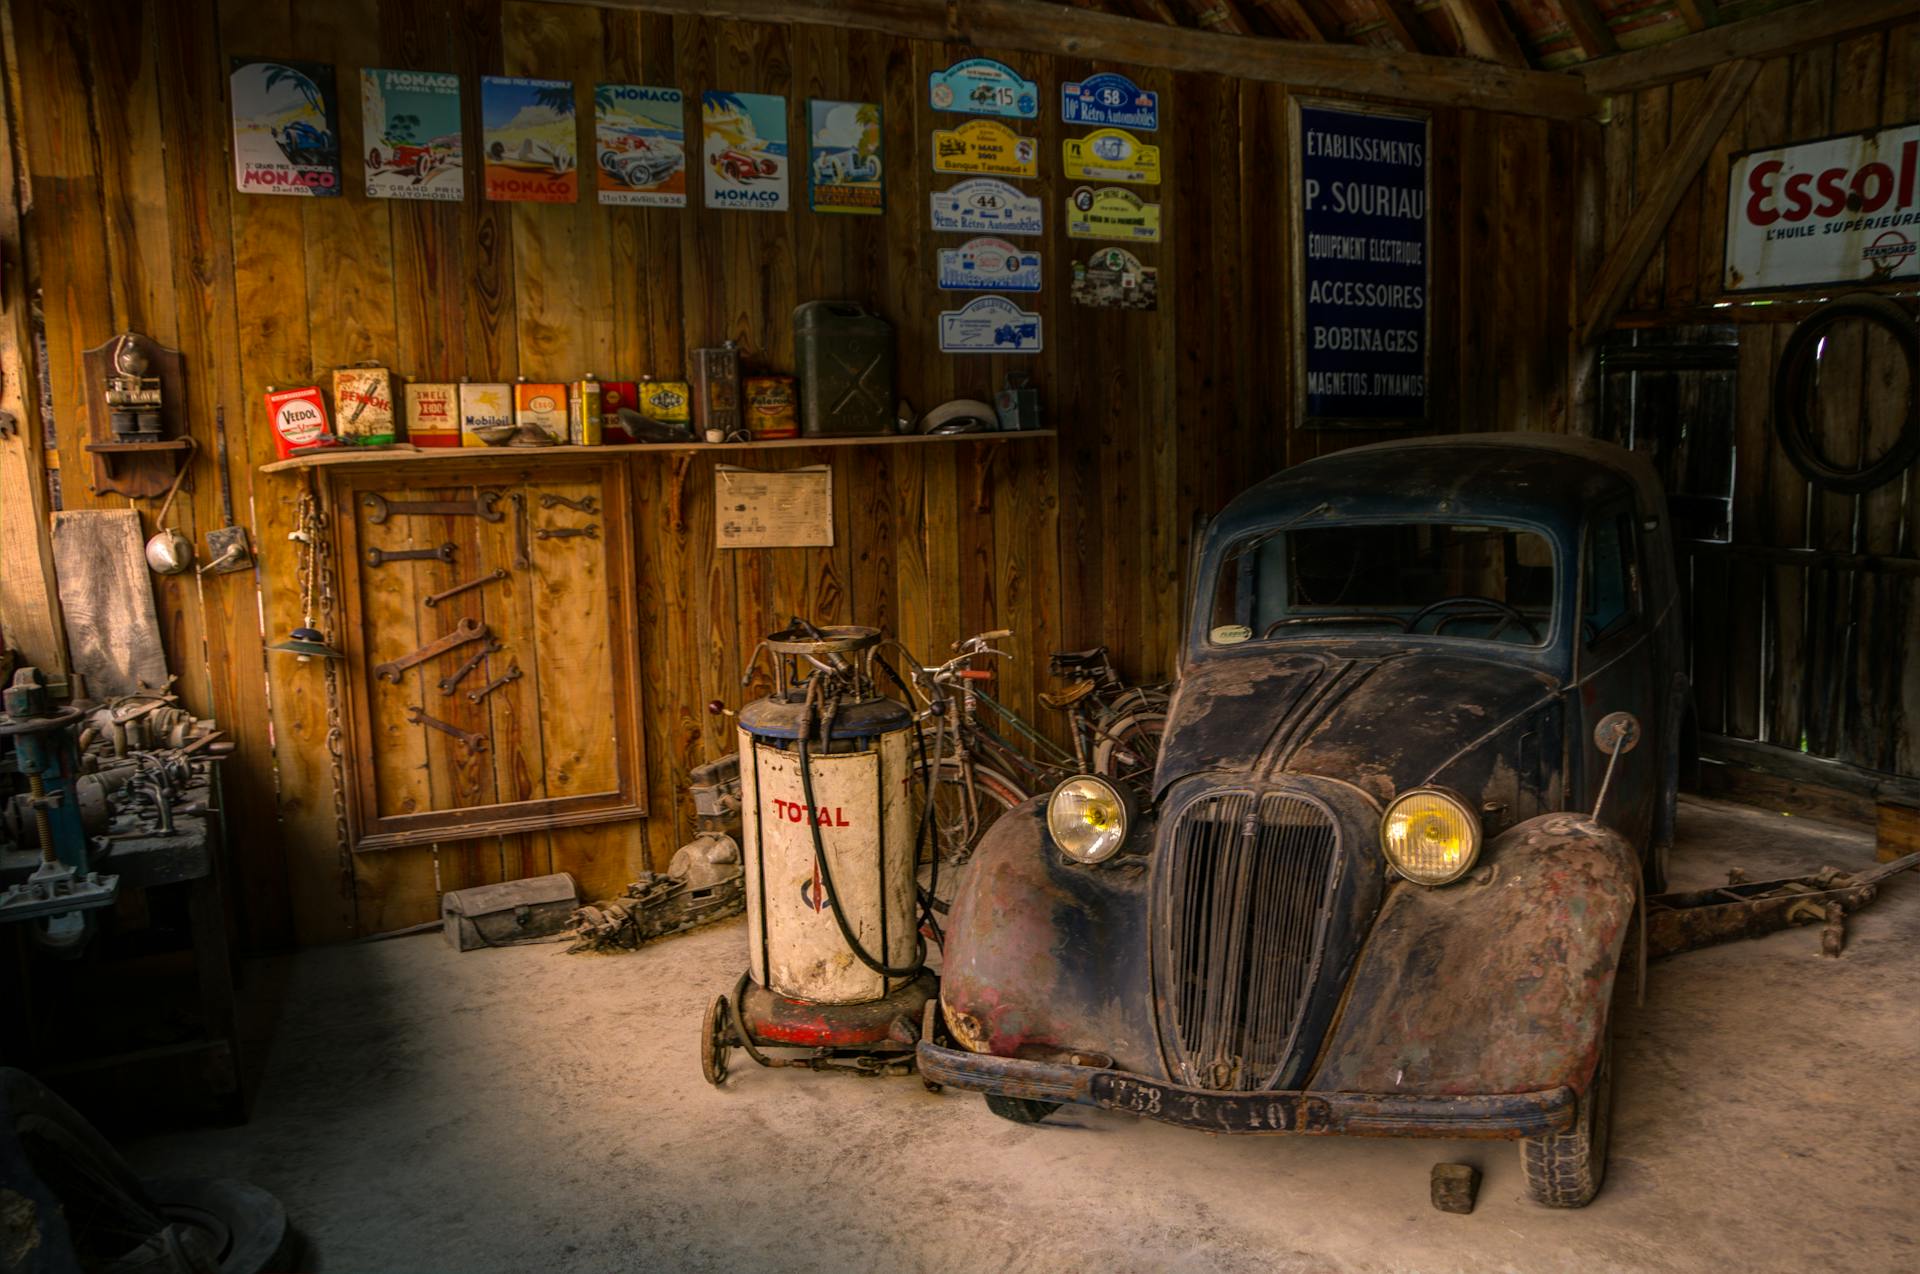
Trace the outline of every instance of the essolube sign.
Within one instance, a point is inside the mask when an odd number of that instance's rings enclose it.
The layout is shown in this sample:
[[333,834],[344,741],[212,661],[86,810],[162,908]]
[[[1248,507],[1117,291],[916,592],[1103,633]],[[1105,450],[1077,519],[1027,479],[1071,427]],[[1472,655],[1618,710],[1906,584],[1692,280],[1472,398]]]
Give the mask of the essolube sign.
[[1726,286],[1731,291],[1843,282],[1877,282],[1920,276],[1920,123],[1739,154],[1733,159],[1728,188]]

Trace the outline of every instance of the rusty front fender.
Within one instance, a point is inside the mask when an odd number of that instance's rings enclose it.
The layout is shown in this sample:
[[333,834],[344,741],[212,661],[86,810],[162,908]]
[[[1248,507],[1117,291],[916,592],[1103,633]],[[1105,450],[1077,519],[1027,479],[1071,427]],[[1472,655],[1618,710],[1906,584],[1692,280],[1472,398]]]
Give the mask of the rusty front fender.
[[[1093,867],[1070,864],[1051,842],[1044,825],[1044,798],[1037,798],[1001,816],[987,831],[973,856],[950,916],[942,962],[941,999],[946,1021],[957,1040],[972,1052],[1037,1059],[1095,1050],[1136,1071],[1159,1075],[1146,962],[1147,871],[1145,859],[1126,854]],[[1151,819],[1133,832],[1135,844],[1152,844]]]
[[1369,936],[1309,1088],[1318,1091],[1453,1095],[1539,1091],[1564,1086],[1584,1093],[1604,1040],[1619,957],[1628,934],[1639,884],[1638,857],[1623,837],[1580,814],[1558,813],[1529,820],[1496,837],[1465,881],[1432,889],[1402,881],[1392,888]]

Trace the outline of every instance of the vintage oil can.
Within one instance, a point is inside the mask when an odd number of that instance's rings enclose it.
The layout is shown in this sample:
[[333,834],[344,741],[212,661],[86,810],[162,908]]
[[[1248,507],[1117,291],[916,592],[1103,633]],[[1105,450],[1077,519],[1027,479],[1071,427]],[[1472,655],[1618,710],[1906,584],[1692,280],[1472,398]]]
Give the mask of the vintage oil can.
[[567,411],[567,386],[561,383],[531,382],[522,379],[514,385],[515,422],[518,428],[511,444],[517,446],[539,446],[552,445],[566,441],[568,436]]
[[278,457],[284,460],[300,454],[342,445],[329,428],[324,398],[318,386],[279,390],[269,387],[265,394],[265,403]]
[[603,388],[598,380],[590,375],[582,380],[573,382],[569,387],[568,431],[567,440],[571,445],[596,446],[603,442]]
[[853,302],[815,301],[800,305],[794,312],[795,368],[800,384],[800,421],[807,436],[841,436],[891,433],[895,414],[892,324]]
[[676,381],[660,381],[645,377],[638,387],[640,401],[638,410],[648,418],[672,424],[690,425],[693,410],[691,389],[688,382]]
[[503,383],[461,383],[459,391],[461,444],[464,448],[502,445],[516,432],[512,406],[512,387]]
[[640,411],[638,389],[635,382],[611,381],[600,383],[602,415],[602,440],[609,444],[626,444],[637,442],[621,422],[618,414],[621,409]]
[[395,440],[395,418],[392,389],[392,375],[387,368],[376,366],[358,366],[338,369],[333,373],[334,404],[337,422],[336,431],[343,443],[359,446],[390,446]]
[[742,431],[739,346],[730,340],[717,347],[700,348],[692,351],[693,374],[691,382],[694,422],[701,431],[717,431],[729,438]]
[[799,436],[799,423],[796,411],[794,377],[781,375],[747,377],[744,381],[747,425],[754,440],[794,438]]
[[458,406],[458,387],[451,383],[409,383],[404,389],[405,421],[408,441],[416,446],[434,448],[461,446],[460,420]]

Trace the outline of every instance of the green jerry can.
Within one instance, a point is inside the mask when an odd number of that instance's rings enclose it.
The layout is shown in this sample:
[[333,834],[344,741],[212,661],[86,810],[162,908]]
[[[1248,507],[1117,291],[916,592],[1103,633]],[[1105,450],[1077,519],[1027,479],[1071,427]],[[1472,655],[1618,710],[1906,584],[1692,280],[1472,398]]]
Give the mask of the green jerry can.
[[855,302],[820,300],[801,304],[794,312],[795,368],[800,384],[801,426],[804,436],[825,437],[885,434],[892,431],[895,413],[892,324]]

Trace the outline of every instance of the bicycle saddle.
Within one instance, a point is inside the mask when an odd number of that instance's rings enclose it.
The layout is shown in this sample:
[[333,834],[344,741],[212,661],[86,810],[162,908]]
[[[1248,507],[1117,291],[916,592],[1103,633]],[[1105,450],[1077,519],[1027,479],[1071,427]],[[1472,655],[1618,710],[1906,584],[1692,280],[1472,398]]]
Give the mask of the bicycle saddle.
[[1064,710],[1093,692],[1096,684],[1093,680],[1079,680],[1057,694],[1041,691],[1038,696],[1047,707],[1058,710]]
[[1073,668],[1091,665],[1100,665],[1107,662],[1108,647],[1102,645],[1087,650],[1077,651],[1055,652],[1050,659],[1051,665],[1054,669]]

